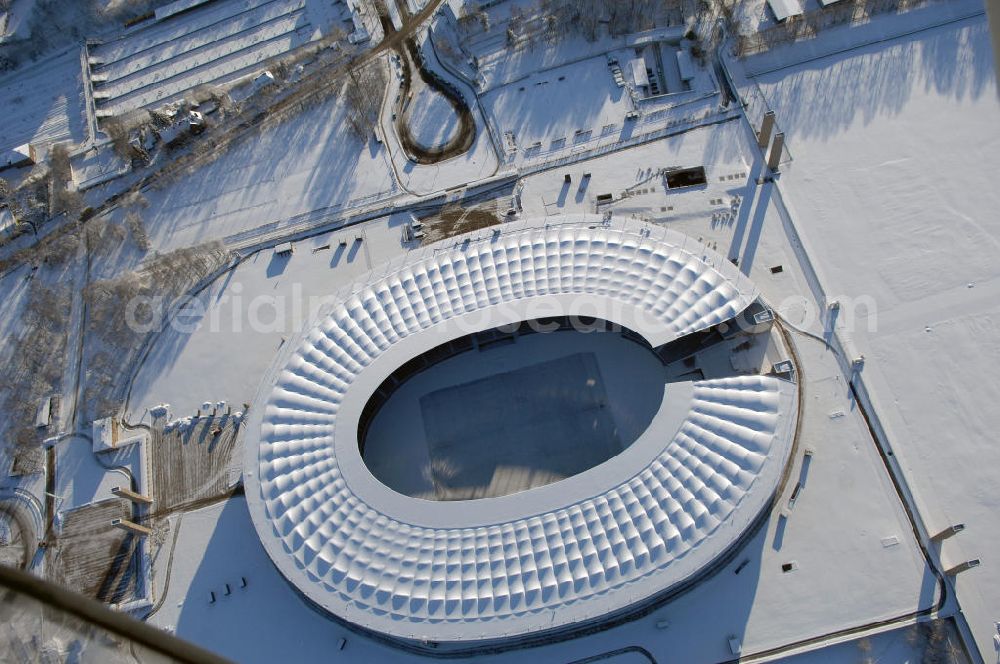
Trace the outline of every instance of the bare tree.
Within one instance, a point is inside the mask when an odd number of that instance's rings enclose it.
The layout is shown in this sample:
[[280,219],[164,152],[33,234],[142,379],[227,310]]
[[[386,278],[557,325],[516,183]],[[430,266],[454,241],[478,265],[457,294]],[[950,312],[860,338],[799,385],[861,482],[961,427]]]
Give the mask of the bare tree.
[[66,186],[72,179],[72,169],[68,150],[64,144],[57,144],[52,147],[49,154],[51,195],[50,207],[53,214],[59,214],[63,213],[74,218],[78,218],[83,209],[83,199],[79,192]]
[[156,332],[133,328],[124,312],[131,311],[132,321],[152,323],[152,330],[157,330],[169,308],[153,306],[155,296],[162,296],[164,304],[176,301],[200,280],[212,273],[230,257],[219,242],[214,242],[151,256],[137,270],[121,273],[110,279],[91,282],[83,293],[87,306],[85,363],[87,367],[81,410],[82,417],[89,418],[119,411],[124,402],[123,395],[131,365],[127,360],[135,355],[148,335]]
[[18,336],[8,348],[8,356],[4,358],[6,389],[0,395],[0,404],[6,420],[11,423],[10,436],[14,443],[14,450],[17,455],[37,448],[42,434],[34,426],[35,411],[41,400],[60,390],[67,340],[67,313],[70,305],[70,286],[66,284],[47,286],[35,280],[30,288],[18,329]]
[[377,124],[384,94],[386,83],[384,71],[377,63],[372,63],[359,69],[351,70],[344,89],[344,95],[347,111],[347,122],[352,133],[358,138],[363,140],[367,138]]
[[71,218],[79,218],[84,211],[84,204],[82,195],[77,191],[64,188],[54,188],[52,198],[52,212],[55,214],[64,214]]
[[435,39],[434,44],[438,54],[448,61],[461,63],[464,59],[460,46],[453,42],[450,33],[444,38],[440,39]]
[[30,7],[26,20],[29,31],[27,38],[8,41],[0,45],[0,70],[7,66],[14,68],[47,52],[79,42],[87,35],[102,33],[113,27],[119,27],[143,16],[151,16],[153,8],[159,0],[127,0],[123,2],[96,2],[92,0],[79,0],[72,2],[61,0],[35,0],[35,3],[23,3]]
[[471,35],[478,31],[483,29],[483,24],[476,12],[471,10],[469,5],[463,4],[462,8],[457,21],[458,27],[461,32],[466,35]]
[[54,183],[64,183],[72,178],[72,171],[68,149],[65,144],[60,143],[53,146],[50,151],[49,156],[50,169]]
[[516,6],[511,8],[510,14],[510,18],[506,35],[507,43],[509,47],[515,46],[519,37],[523,34],[526,21],[524,9]]
[[13,199],[14,191],[7,180],[1,177],[0,178],[0,202],[5,203],[9,203]]
[[596,42],[599,37],[600,22],[603,14],[604,3],[600,0],[582,0],[578,3],[577,10],[577,26],[584,38],[589,42]]
[[90,219],[84,226],[84,235],[87,246],[92,255],[104,257],[109,256],[116,252],[122,244],[127,233],[126,229],[120,225],[109,221],[103,217]]
[[148,252],[151,247],[151,243],[147,234],[143,220],[140,214],[135,210],[130,210],[125,217],[125,224],[127,229],[134,244],[143,252]]
[[102,129],[107,134],[111,141],[113,150],[120,158],[130,160],[133,156],[133,150],[129,141],[130,137],[130,130],[126,123],[122,118],[114,117],[106,118],[102,123]]

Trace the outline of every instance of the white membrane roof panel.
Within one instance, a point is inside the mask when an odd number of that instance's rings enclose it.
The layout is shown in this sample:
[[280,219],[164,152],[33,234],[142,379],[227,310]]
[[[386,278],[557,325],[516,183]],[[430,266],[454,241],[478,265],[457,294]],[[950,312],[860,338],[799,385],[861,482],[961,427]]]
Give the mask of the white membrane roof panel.
[[358,448],[357,431],[362,409],[381,381],[404,362],[452,338],[524,319],[577,313],[625,324],[655,346],[733,318],[758,297],[755,287],[732,264],[689,237],[635,221],[578,216],[556,226],[526,221],[460,237],[409,254],[373,271],[366,280],[340,290],[300,339],[287,345],[264,381],[246,422],[245,490],[255,526],[270,557],[286,578],[317,605],[354,624],[405,640],[472,643],[519,637],[588,624],[619,613],[695,578],[734,546],[767,506],[782,476],[794,433],[796,386],[771,376],[740,376],[695,382],[687,415],[672,438],[646,433],[623,453],[574,477],[521,493],[472,501],[434,502],[408,498],[379,483],[365,467]]

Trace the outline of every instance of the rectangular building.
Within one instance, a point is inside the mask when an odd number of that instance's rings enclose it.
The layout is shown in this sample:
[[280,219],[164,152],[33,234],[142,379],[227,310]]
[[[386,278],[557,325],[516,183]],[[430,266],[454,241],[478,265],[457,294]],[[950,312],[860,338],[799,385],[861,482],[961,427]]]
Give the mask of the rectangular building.
[[630,67],[631,65],[633,80],[636,87],[649,87],[649,81],[646,69],[645,60],[642,58],[636,58],[631,61]]
[[11,168],[17,168],[36,164],[36,155],[35,148],[29,144],[25,144],[15,148],[3,151],[0,155],[0,170]]
[[798,0],[768,0],[768,4],[777,21],[782,22],[791,17],[801,15],[803,12]]

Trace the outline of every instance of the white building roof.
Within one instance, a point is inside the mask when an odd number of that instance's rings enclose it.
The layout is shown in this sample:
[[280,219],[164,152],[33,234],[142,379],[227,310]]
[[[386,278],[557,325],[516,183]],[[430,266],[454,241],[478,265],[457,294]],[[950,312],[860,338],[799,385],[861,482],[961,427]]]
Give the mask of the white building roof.
[[93,421],[92,426],[92,443],[94,454],[114,448],[114,423],[111,417],[106,417]]
[[[121,448],[140,443],[144,443],[149,436],[145,431],[123,432],[113,418],[106,417],[92,422],[92,449],[95,454]],[[122,438],[121,433],[130,433]]]
[[15,226],[15,219],[12,213],[8,207],[5,205],[0,208],[0,235],[9,233],[13,231]]
[[792,16],[801,15],[803,12],[798,0],[768,0],[768,4],[774,14],[777,21],[781,22]]
[[341,290],[298,341],[289,344],[269,372],[248,415],[244,476],[252,519],[267,552],[284,576],[312,601],[341,618],[396,638],[442,642],[482,642],[580,626],[617,614],[692,580],[733,547],[770,501],[788,459],[795,420],[795,385],[772,377],[745,376],[694,382],[689,412],[674,436],[644,434],[623,454],[569,479],[521,493],[474,501],[432,502],[409,498],[387,488],[369,473],[358,449],[358,423],[368,399],[386,377],[404,362],[450,339],[511,322],[548,315],[595,314],[641,333],[653,347],[731,319],[757,298],[756,287],[729,262],[689,237],[661,228],[619,219],[604,227],[599,217],[581,216],[560,227],[508,224],[498,238],[489,230],[410,253],[371,272],[369,280]]
[[0,152],[0,168],[5,168],[33,162],[32,151],[30,144],[25,144]]
[[72,174],[79,190],[82,191],[93,187],[116,178],[130,171],[131,165],[130,161],[123,158],[110,149],[91,149],[72,157]]
[[696,75],[695,66],[689,51],[685,49],[679,49],[675,51],[680,76],[682,80],[687,81],[693,79]]
[[638,87],[645,87],[649,85],[649,81],[646,69],[644,58],[636,58],[631,60],[630,65],[632,72],[634,84]]

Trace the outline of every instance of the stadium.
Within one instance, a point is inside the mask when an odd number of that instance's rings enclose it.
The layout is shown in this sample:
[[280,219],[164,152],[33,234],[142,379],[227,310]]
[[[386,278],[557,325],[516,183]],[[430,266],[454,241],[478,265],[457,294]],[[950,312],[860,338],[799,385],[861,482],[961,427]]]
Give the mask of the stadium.
[[255,529],[275,567],[310,603],[351,627],[408,648],[468,652],[561,637],[629,619],[706,579],[734,554],[767,515],[786,474],[795,440],[798,393],[791,359],[755,286],[737,267],[690,236],[630,219],[576,214],[556,224],[530,219],[454,238],[404,255],[336,293],[297,339],[284,344],[247,414],[244,471],[246,495]]

